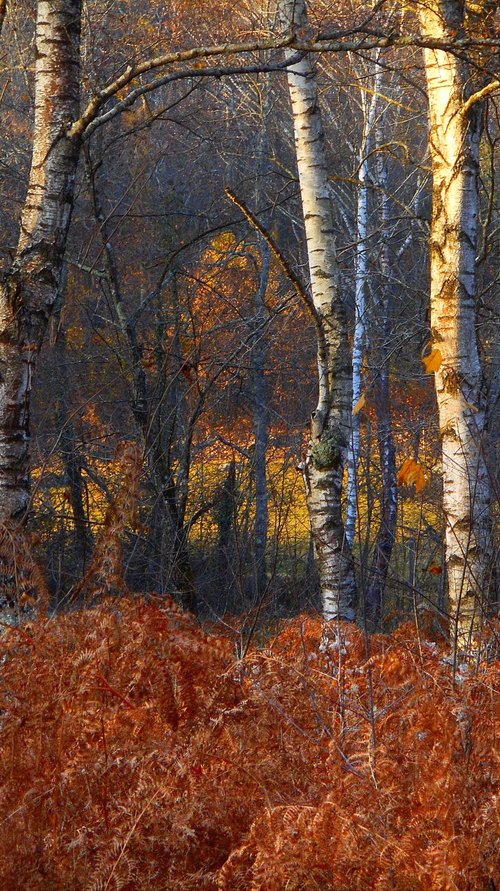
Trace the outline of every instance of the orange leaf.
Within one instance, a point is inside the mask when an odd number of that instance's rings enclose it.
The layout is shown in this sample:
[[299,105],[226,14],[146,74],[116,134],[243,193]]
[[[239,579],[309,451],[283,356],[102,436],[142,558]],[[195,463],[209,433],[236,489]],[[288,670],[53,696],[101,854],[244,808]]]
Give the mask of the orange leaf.
[[433,564],[428,567],[428,572],[434,575],[441,575],[442,573],[442,567],[437,564]]
[[408,477],[411,472],[413,467],[416,464],[415,459],[411,458],[406,458],[401,467],[399,472],[397,481],[398,485],[408,484]]
[[401,467],[398,476],[398,485],[410,485],[415,484],[416,493],[421,492],[425,485],[426,480],[424,471],[422,465],[413,458],[406,458]]

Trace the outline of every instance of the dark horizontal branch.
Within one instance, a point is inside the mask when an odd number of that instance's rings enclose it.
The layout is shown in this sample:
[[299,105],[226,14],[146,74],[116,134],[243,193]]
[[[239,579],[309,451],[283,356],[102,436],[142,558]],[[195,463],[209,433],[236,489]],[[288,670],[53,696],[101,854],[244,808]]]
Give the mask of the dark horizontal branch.
[[160,78],[150,83],[135,88],[114,108],[106,113],[98,115],[106,103],[140,76],[165,67],[192,61],[196,62],[216,56],[235,56],[281,49],[288,47],[295,50],[298,54],[315,53],[364,52],[379,48],[417,48],[438,49],[458,54],[475,47],[500,48],[500,38],[458,38],[451,40],[436,39],[413,34],[404,35],[394,32],[387,34],[381,31],[365,29],[358,37],[360,29],[355,28],[348,32],[336,32],[335,40],[331,34],[319,34],[314,41],[299,40],[294,33],[268,40],[197,47],[188,50],[164,54],[139,63],[129,65],[122,74],[97,93],[88,103],[82,115],[68,128],[68,136],[75,138],[90,134],[93,130],[129,106],[140,96],[174,80],[198,77],[220,77],[232,74],[256,73],[282,70],[296,63],[296,58],[292,57],[285,62],[276,64],[256,63],[250,66],[232,66],[210,69],[192,67]]
[[190,79],[213,78],[217,79],[230,76],[282,71],[295,62],[301,57],[298,52],[294,59],[274,64],[258,65],[217,67],[194,69],[176,72],[156,79],[133,89],[125,98],[117,103],[108,111],[95,117],[82,131],[80,125],[82,118],[71,127],[69,136],[81,135],[85,140],[98,128],[111,120],[133,105],[138,99],[162,87],[181,80]]

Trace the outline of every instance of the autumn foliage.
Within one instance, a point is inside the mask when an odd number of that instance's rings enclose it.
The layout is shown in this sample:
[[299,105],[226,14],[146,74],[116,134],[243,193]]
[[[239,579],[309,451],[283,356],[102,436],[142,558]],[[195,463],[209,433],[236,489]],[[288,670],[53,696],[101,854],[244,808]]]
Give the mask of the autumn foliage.
[[122,597],[108,599],[96,607],[9,629],[1,638],[1,787],[0,886],[4,889],[94,889],[166,889],[170,891],[307,889],[433,891],[494,888],[500,873],[498,842],[498,716],[495,712],[495,663],[454,670],[428,632],[406,624],[391,636],[366,637],[355,626],[327,627],[317,618],[301,616],[255,641],[241,659],[237,653],[238,635],[223,623],[209,635],[172,603]]

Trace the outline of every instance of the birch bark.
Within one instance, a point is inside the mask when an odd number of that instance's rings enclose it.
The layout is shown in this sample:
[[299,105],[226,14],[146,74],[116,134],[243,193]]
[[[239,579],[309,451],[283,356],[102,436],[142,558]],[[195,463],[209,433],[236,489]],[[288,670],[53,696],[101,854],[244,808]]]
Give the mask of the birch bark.
[[369,250],[369,196],[371,185],[373,160],[371,155],[374,139],[374,128],[383,69],[376,63],[381,52],[377,51],[374,61],[373,91],[369,96],[363,92],[362,104],[363,116],[363,135],[360,149],[356,222],[355,297],[355,322],[352,361],[353,370],[352,403],[353,412],[348,454],[348,471],[346,533],[348,544],[352,547],[355,537],[358,502],[358,470],[360,451],[360,417],[354,410],[362,395],[362,369],[365,346],[366,291],[368,272]]
[[[318,323],[318,355],[319,399],[311,420],[311,435],[304,467],[308,510],[319,574],[324,615],[327,620],[339,618],[351,620],[355,617],[356,585],[351,551],[346,540],[342,518],[341,500],[343,478],[351,415],[352,369],[344,308],[339,288],[333,220],[324,144],[322,121],[317,95],[316,72],[309,56],[305,55],[288,69],[288,82],[292,108],[296,153],[310,272],[311,294]],[[279,9],[282,25],[289,30],[307,28],[307,10],[305,0],[281,0]],[[289,59],[293,52],[287,51]]]
[[390,347],[391,341],[393,289],[391,264],[389,254],[389,208],[387,159],[381,148],[383,144],[383,115],[375,129],[375,145],[377,149],[374,164],[374,183],[379,197],[378,224],[380,229],[379,260],[378,316],[379,342],[374,353],[376,369],[373,387],[377,426],[377,435],[382,477],[381,506],[381,521],[375,542],[367,589],[365,595],[365,613],[368,627],[376,629],[381,618],[383,599],[396,531],[398,498],[396,464],[396,452],[392,426],[390,388]]
[[22,216],[20,234],[14,262],[0,282],[0,522],[24,519],[29,505],[29,427],[31,382],[37,355],[41,346],[60,282],[64,251],[74,198],[74,184],[79,152],[78,141],[65,136],[66,125],[78,116],[80,92],[80,34],[81,0],[39,0],[37,12],[35,87],[35,114],[32,159],[28,191]]
[[[479,150],[482,114],[480,104],[471,104],[467,99],[470,78],[467,64],[451,53],[427,48],[424,53],[429,102],[429,138],[433,177],[433,207],[430,238],[431,308],[432,342],[442,355],[441,367],[434,373],[442,447],[443,505],[446,524],[446,557],[449,603],[456,649],[465,650],[470,646],[473,633],[480,626],[488,598],[489,576],[493,562],[490,517],[490,485],[482,450],[485,415],[483,378],[476,334],[476,257],[479,193]],[[458,0],[430,0],[419,12],[422,32],[426,36],[451,41],[464,30],[464,5]]]

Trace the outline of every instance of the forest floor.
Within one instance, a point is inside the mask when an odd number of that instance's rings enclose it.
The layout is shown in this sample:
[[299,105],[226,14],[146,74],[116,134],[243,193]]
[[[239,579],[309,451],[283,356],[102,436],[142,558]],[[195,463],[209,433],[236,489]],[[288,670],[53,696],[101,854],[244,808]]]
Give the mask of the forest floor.
[[53,891],[163,889],[170,891],[251,889],[255,891],[365,891],[370,888],[403,891],[492,891],[500,882],[498,663],[493,660],[491,641],[483,641],[482,662],[452,666],[444,643],[423,616],[419,630],[407,623],[389,635],[366,636],[354,625],[325,626],[318,617],[301,615],[255,637],[242,659],[237,620],[229,619],[206,631],[168,600],[158,605],[141,598],[110,598],[98,606],[6,628],[0,640],[2,668],[0,750],[0,888]]

